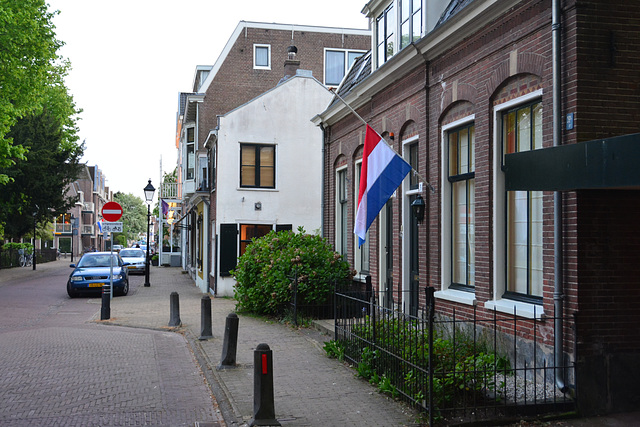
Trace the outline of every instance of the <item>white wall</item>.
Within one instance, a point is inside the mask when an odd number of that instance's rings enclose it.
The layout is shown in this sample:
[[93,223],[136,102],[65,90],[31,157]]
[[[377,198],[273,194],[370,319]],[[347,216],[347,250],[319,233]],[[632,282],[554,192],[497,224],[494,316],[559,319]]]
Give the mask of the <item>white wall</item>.
[[[296,76],[268,92],[220,118],[220,125],[218,133],[216,190],[217,194],[216,233],[219,234],[219,225],[224,223],[278,224],[292,224],[295,231],[301,225],[310,234],[321,228],[322,142],[322,130],[311,122],[311,118],[326,108],[333,96],[315,78]],[[263,143],[276,145],[276,189],[241,189],[239,183],[240,143]],[[218,295],[232,296],[235,281],[228,277],[217,277]],[[256,201],[263,205],[260,211],[255,210]]]

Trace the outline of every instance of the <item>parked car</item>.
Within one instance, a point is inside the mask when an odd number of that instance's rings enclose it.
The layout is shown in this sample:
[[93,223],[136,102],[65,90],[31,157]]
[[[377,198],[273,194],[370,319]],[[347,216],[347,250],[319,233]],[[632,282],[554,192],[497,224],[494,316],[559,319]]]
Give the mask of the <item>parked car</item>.
[[145,274],[145,269],[146,253],[142,249],[138,248],[128,248],[126,249],[122,249],[119,254],[123,261],[128,264],[127,268],[130,274],[135,273]]
[[121,245],[113,245],[113,251],[116,252],[120,252],[123,248],[123,246]]
[[72,298],[84,293],[89,294],[101,294],[103,284],[110,284],[111,258],[113,262],[113,287],[114,295],[127,295],[129,288],[129,282],[127,265],[118,254],[112,254],[109,252],[88,252],[83,254],[77,264],[70,264],[70,267],[74,269],[70,275],[67,284],[67,289],[68,295]]

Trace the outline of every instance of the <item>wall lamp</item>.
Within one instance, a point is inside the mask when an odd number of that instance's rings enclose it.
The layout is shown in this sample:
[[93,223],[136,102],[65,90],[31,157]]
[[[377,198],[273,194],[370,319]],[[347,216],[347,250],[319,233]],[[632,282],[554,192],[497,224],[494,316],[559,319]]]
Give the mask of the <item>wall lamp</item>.
[[426,205],[424,200],[421,195],[417,195],[417,196],[411,204],[411,208],[414,216],[416,219],[418,223],[420,223],[424,220],[425,208]]

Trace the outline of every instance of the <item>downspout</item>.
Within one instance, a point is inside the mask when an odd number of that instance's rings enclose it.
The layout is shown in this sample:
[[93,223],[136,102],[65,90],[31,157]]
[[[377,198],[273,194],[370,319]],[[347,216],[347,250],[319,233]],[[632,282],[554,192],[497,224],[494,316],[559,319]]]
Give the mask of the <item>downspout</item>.
[[[564,297],[563,290],[563,258],[562,195],[561,191],[554,191],[554,295],[554,354],[556,386],[564,393],[569,390],[565,382],[564,355],[563,347],[564,341],[563,302]],[[561,41],[560,0],[552,0],[552,23],[553,99],[553,147],[561,145],[561,57]]]
[[325,163],[326,161],[325,157],[326,153],[326,140],[327,136],[326,134],[326,130],[323,123],[320,123],[319,125],[322,131],[322,164],[321,187],[321,219],[320,236],[324,238],[325,237],[324,228],[324,219],[325,197],[325,179],[326,167]]

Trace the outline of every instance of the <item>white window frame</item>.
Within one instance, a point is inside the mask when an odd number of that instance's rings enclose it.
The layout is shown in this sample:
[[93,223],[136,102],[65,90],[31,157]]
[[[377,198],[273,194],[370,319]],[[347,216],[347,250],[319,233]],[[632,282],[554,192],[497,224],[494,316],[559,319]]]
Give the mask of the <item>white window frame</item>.
[[341,209],[339,184],[340,186],[339,173],[345,173],[345,194],[347,214],[348,219],[348,175],[347,166],[343,166],[335,169],[335,198],[336,202],[335,215],[336,232],[335,239],[335,251],[346,257],[348,250],[348,245],[345,243],[344,253],[342,253],[342,239],[348,237],[348,223],[343,225],[343,219]]
[[434,295],[436,298],[469,305],[476,305],[477,303],[475,292],[470,292],[454,289],[449,289],[452,282],[452,264],[450,255],[452,252],[451,241],[452,225],[450,219],[452,215],[451,184],[448,179],[449,173],[449,155],[448,132],[453,129],[468,125],[475,121],[475,115],[470,115],[443,126],[441,132],[441,171],[442,175],[441,208],[442,215],[441,226],[441,258],[440,262],[441,266],[441,291],[436,291]]
[[[254,44],[253,47],[253,68],[255,69],[266,70],[271,70],[271,63],[272,65],[271,57],[271,45],[267,44]],[[267,48],[267,60],[268,64],[266,66],[264,65],[258,65],[256,62],[256,53],[258,49],[259,48]]]
[[515,309],[517,316],[528,318],[541,318],[545,316],[543,306],[536,304],[501,298],[506,288],[506,270],[505,266],[506,254],[506,212],[505,179],[502,170],[502,162],[501,135],[502,131],[501,118],[503,111],[542,98],[543,90],[539,89],[530,93],[498,105],[493,110],[493,122],[494,126],[493,143],[493,246],[493,299],[485,302],[485,308],[513,315]]
[[[356,54],[361,56],[367,53],[366,51],[350,49],[328,48],[325,47],[324,50],[323,63],[324,61],[323,72],[323,76],[324,84],[328,86],[335,86],[339,85],[346,75],[351,67],[352,63],[349,60],[349,54]],[[343,53],[344,57],[344,66],[343,75],[340,82],[334,83],[335,82],[328,83],[327,80],[327,52],[339,52]]]
[[[366,233],[365,237],[365,241],[361,247],[359,244],[358,237],[354,235],[354,264],[357,272],[356,279],[364,281],[367,275],[371,275],[370,240],[369,228]],[[355,174],[354,178],[354,189],[353,206],[358,206],[358,201],[360,180],[360,176],[358,172],[362,164],[362,159],[355,162],[354,167]],[[369,269],[362,273],[362,259],[364,255],[368,259]],[[357,211],[355,208],[353,213],[354,217],[354,224]],[[367,251],[364,254],[363,251]]]
[[[411,189],[411,176],[414,171],[410,171],[403,181],[401,189],[402,193],[402,240],[402,291],[403,299],[400,304],[405,304],[408,308],[409,301],[410,279],[410,241],[408,233],[409,228],[407,224],[411,224],[410,216],[413,215],[410,203],[411,196],[423,193],[422,192],[423,183],[419,181],[418,188]],[[409,155],[408,146],[415,143],[419,144],[420,138],[418,134],[402,141],[402,158],[409,162]]]
[[[185,181],[195,181],[197,174],[197,170],[196,157],[197,147],[196,143],[197,139],[197,126],[189,126],[185,128],[185,132],[184,136],[185,140],[185,160],[184,164],[185,168]],[[189,131],[191,128],[193,131],[193,141],[189,142]],[[189,177],[189,171],[191,169],[192,175],[193,176]],[[189,149],[191,145],[191,154]]]

